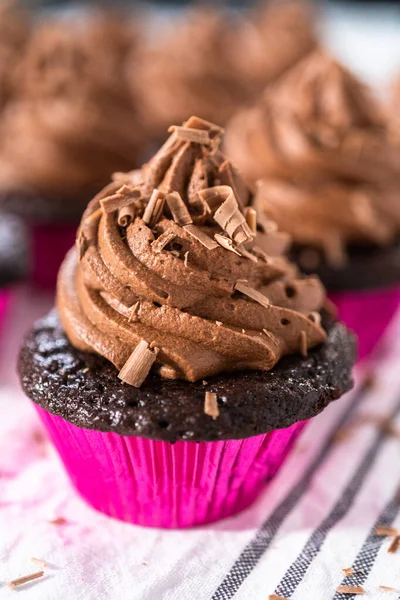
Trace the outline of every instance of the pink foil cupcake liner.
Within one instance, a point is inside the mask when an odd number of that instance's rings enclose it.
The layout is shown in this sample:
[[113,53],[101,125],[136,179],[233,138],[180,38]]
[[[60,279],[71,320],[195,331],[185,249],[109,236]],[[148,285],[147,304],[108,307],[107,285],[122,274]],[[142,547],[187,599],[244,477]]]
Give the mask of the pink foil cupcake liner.
[[361,360],[369,356],[379,342],[397,311],[400,304],[400,286],[387,289],[387,288],[375,291],[359,292],[330,293],[329,297],[338,308],[338,318],[357,334],[358,338],[358,358]]
[[51,289],[55,287],[59,268],[66,254],[75,242],[77,224],[53,223],[55,224],[35,224],[31,226],[31,239],[33,255],[31,280],[40,287],[46,289]]
[[118,519],[147,527],[184,528],[211,523],[238,513],[250,505],[280,468],[293,444],[307,422],[296,423],[288,428],[241,440],[202,442],[179,441],[173,444],[169,442],[82,429],[35,405],[61,457],[74,485],[83,498],[96,509]]
[[10,288],[5,288],[0,290],[0,336],[3,329],[7,311],[11,301],[12,292],[11,292]]

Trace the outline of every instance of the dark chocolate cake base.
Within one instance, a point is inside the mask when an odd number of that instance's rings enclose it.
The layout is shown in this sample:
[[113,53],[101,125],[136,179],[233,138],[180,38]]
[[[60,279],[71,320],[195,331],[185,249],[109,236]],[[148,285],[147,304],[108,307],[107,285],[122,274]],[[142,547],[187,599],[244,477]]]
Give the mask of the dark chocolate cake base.
[[[352,387],[351,370],[355,360],[356,348],[354,337],[343,324],[336,322],[330,325],[326,343],[311,351],[307,357],[294,356],[286,357],[270,372],[241,372],[216,376],[195,383],[163,379],[156,375],[150,375],[140,389],[122,384],[113,365],[98,355],[81,352],[71,346],[61,327],[56,312],[52,311],[46,318],[36,323],[26,339],[20,356],[19,369],[23,388],[28,396],[41,407],[80,427],[170,441],[184,440],[203,441],[244,438],[289,426],[296,422],[311,418]],[[204,400],[206,390],[217,394],[220,416],[214,420],[204,413]]]
[[26,229],[24,225],[20,219],[0,213],[0,289],[12,283],[22,279],[27,275],[28,269],[28,239]]
[[348,251],[348,260],[343,267],[335,268],[327,263],[321,250],[309,247],[296,246],[292,248],[290,259],[297,263],[303,272],[309,274],[314,273],[319,276],[328,291],[362,291],[373,290],[385,287],[390,287],[400,283],[400,239],[388,246],[383,247],[371,246],[349,246]]

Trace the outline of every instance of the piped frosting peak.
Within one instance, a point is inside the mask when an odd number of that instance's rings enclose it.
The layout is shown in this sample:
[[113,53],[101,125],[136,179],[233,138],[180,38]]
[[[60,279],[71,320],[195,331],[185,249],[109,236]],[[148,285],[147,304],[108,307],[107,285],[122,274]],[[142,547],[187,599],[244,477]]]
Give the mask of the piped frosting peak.
[[324,303],[325,291],[316,277],[302,278],[294,267],[282,255],[288,240],[270,220],[260,219],[249,205],[251,194],[238,173],[220,151],[221,128],[193,116],[181,126],[172,127],[170,137],[161,149],[141,170],[114,174],[114,181],[92,200],[83,216],[77,239],[77,248],[70,252],[60,272],[58,290],[58,308],[63,325],[71,342],[80,349],[99,353],[121,370],[120,377],[133,385],[140,385],[142,378],[130,378],[139,364],[153,365],[162,376],[192,381],[221,372],[243,369],[270,370],[284,354],[306,351],[326,339],[319,313]]

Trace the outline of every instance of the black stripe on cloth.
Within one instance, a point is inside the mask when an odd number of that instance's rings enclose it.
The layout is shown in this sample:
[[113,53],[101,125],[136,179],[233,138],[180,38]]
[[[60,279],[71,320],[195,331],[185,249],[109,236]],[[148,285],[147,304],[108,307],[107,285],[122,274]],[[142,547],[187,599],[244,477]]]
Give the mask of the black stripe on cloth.
[[[391,526],[400,512],[399,489],[397,489],[393,497],[384,508],[373,525],[365,541],[352,566],[354,570],[354,576],[344,578],[341,585],[350,585],[363,586],[369,575],[375,563],[376,558],[385,538],[381,536],[377,536],[375,532],[377,526],[381,525],[386,526]],[[332,600],[348,600],[355,596],[336,592]]]
[[[329,514],[312,534],[299,555],[289,568],[281,581],[277,587],[275,593],[280,596],[291,597],[302,581],[314,559],[318,554],[328,534],[331,530],[346,514],[352,506],[355,499],[360,491],[365,480],[372,468],[382,446],[387,439],[387,434],[381,429],[373,443],[359,464],[341,496]],[[395,418],[400,410],[400,399],[389,418],[391,419]]]
[[230,600],[236,593],[244,581],[251,573],[264,553],[268,549],[285,518],[289,515],[308,489],[313,477],[329,455],[336,442],[337,431],[343,428],[348,423],[363,400],[369,384],[365,381],[356,391],[345,410],[331,429],[319,452],[296,484],[279,504],[267,520],[261,526],[255,536],[244,549],[212,596],[211,600]]

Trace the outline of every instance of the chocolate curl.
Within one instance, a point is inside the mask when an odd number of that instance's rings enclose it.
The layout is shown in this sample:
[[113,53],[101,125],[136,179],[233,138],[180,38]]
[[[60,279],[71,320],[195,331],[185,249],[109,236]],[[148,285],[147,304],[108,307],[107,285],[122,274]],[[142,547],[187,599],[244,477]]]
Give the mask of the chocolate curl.
[[211,140],[209,134],[207,130],[201,130],[183,126],[174,126],[169,127],[168,132],[173,133],[178,140],[181,141],[195,143],[203,145],[208,145]]
[[271,304],[268,298],[261,293],[250,286],[248,286],[246,282],[241,281],[237,281],[235,285],[235,289],[245,295],[257,302],[261,305],[267,308],[270,308]]
[[161,217],[164,207],[165,202],[165,198],[164,194],[157,189],[154,189],[152,193],[149,201],[145,209],[143,216],[143,222],[152,227],[158,222]]
[[183,226],[187,225],[192,224],[192,219],[186,205],[178,192],[173,192],[166,195],[166,201],[171,212],[174,220],[178,225]]
[[[214,215],[214,219],[228,235],[231,238],[239,245],[252,240],[253,236],[250,228],[246,221],[245,217],[240,210],[237,200],[231,187],[227,186],[217,186],[211,189],[219,196],[222,201],[222,203],[216,211]],[[203,193],[207,191],[205,189]]]
[[193,237],[209,250],[212,250],[218,247],[218,243],[197,227],[191,224],[183,227],[183,229],[189,233]]
[[135,214],[135,208],[132,204],[128,206],[124,206],[126,207],[120,209],[118,213],[118,225],[125,228],[134,220]]
[[160,237],[155,240],[151,243],[151,247],[155,253],[160,253],[172,240],[176,238],[176,234],[171,231],[166,231],[160,235]]
[[205,392],[204,414],[211,416],[214,420],[217,419],[220,413],[219,410],[216,393],[210,392]]
[[155,362],[159,349],[155,348],[151,350],[148,343],[144,340],[141,340],[124,365],[118,375],[118,378],[132,386],[139,388],[142,384],[148,375],[154,362]]
[[105,213],[110,213],[132,205],[135,201],[139,199],[141,194],[139,189],[133,189],[125,185],[123,185],[116,193],[110,196],[104,198],[100,200],[101,207]]

